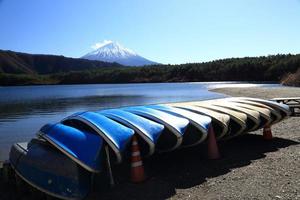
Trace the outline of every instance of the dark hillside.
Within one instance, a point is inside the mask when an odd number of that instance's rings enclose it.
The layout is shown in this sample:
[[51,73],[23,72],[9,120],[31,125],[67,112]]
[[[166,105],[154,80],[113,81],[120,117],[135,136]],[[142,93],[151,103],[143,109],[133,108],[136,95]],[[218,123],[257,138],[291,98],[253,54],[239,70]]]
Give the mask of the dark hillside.
[[98,61],[92,61],[84,59],[68,58],[69,57],[50,55],[37,55],[31,54],[21,53],[10,51],[6,51],[0,50],[0,72],[4,73],[13,74],[46,74],[66,72],[73,71],[78,71],[96,69],[106,67],[121,67],[121,65],[114,63],[109,63]]
[[[0,51],[0,85],[20,85],[43,84],[79,84],[102,83],[132,83],[155,82],[190,82],[213,81],[265,81],[280,82],[290,74],[292,80],[296,80],[292,75],[300,68],[300,54],[293,55],[289,54],[285,55],[275,55],[256,57],[232,58],[224,59],[201,63],[191,63],[176,65],[157,65],[142,67],[123,67],[119,64],[85,60],[81,59],[67,58],[62,56],[42,55],[33,55],[8,51]],[[300,77],[296,73],[295,77]]]

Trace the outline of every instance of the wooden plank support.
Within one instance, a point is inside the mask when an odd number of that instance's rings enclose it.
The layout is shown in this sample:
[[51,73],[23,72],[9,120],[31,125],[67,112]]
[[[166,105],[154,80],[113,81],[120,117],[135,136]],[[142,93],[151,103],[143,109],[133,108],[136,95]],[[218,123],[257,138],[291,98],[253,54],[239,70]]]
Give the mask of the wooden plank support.
[[300,117],[300,97],[289,97],[285,98],[274,98],[270,100],[275,101],[278,103],[282,103],[285,104],[289,106],[292,112],[292,115],[290,116],[296,117]]

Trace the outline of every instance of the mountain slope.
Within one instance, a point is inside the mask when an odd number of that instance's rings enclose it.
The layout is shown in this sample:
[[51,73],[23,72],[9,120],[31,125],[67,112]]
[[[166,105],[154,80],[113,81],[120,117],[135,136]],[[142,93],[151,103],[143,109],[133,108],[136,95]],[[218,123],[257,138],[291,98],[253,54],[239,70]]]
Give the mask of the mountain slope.
[[298,86],[299,88],[300,84],[300,66],[299,69],[294,73],[288,73],[281,81],[281,82],[283,85],[292,86]]
[[121,46],[120,44],[114,42],[110,42],[101,46],[97,49],[83,56],[82,58],[90,60],[95,60],[109,62],[115,62],[128,66],[138,66],[151,65],[158,64],[156,63],[138,55],[138,54],[131,50]]
[[110,63],[98,61],[93,61],[84,59],[70,58],[62,56],[46,55],[37,55],[31,54],[21,53],[10,51],[6,51],[0,50],[0,73],[19,74],[44,74],[64,72],[86,70],[95,69],[103,67],[121,67],[121,65],[117,63]]

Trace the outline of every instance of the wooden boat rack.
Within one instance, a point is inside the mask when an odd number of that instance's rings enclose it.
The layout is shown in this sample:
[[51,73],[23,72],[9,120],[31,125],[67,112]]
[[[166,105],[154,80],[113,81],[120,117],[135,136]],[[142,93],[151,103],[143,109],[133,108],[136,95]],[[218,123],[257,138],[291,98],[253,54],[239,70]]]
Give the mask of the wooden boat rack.
[[286,98],[276,98],[270,99],[270,100],[285,104],[289,106],[292,112],[292,115],[290,116],[296,117],[300,117],[300,97],[290,97]]

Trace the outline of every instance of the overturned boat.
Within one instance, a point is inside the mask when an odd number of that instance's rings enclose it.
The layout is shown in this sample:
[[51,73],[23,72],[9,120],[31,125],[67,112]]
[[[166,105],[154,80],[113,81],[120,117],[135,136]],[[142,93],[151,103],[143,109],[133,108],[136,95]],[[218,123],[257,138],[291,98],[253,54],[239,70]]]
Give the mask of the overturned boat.
[[100,161],[101,158],[98,155],[101,151],[103,144],[103,139],[95,134],[86,130],[80,130],[73,127],[69,126],[59,123],[55,124],[47,124],[41,128],[37,135],[47,141],[65,154],[84,168],[89,171],[94,172],[98,172],[101,170]]
[[51,196],[63,199],[72,200],[82,199],[86,197],[90,191],[91,185],[91,173],[79,165],[59,150],[44,140],[40,139],[33,139],[27,143],[16,143],[11,147],[10,156],[10,163],[16,174],[20,177],[27,183],[33,187]]
[[217,112],[207,109],[191,105],[184,103],[176,103],[172,104],[169,104],[169,105],[174,107],[183,109],[196,113],[201,114],[206,116],[211,117],[212,121],[212,125],[217,139],[220,139],[226,135],[230,134],[234,129],[232,126],[231,119],[230,121],[230,116],[226,114],[221,114]]
[[207,137],[209,128],[211,124],[212,120],[210,117],[182,109],[169,106],[165,105],[150,105],[152,106],[148,106],[148,107],[166,112],[176,116],[183,117],[189,120],[189,122],[190,122],[183,139],[183,143],[182,146],[185,147],[189,147],[194,146],[204,141]]
[[246,100],[252,102],[261,103],[263,104],[271,107],[281,113],[282,119],[284,119],[290,116],[292,113],[289,106],[285,104],[281,103],[278,103],[274,101],[260,99],[256,98],[244,97],[240,97],[236,99]]
[[62,123],[71,126],[75,127],[78,129],[88,130],[97,134],[109,145],[110,149],[113,153],[114,161],[121,164],[124,154],[125,154],[132,136],[134,135],[134,130],[127,127],[98,113],[94,112],[84,112],[82,113],[78,113],[66,118],[62,120]]
[[134,114],[120,109],[110,109],[108,110],[104,110],[99,112],[99,113],[128,127],[134,130],[135,132],[138,136],[138,141],[141,147],[143,156],[148,156],[152,155],[155,151],[155,146],[159,143],[165,142],[160,137],[164,130],[164,126],[163,125]]
[[[260,114],[258,111],[247,108],[240,106],[235,103],[218,101],[208,101],[206,102],[205,102],[197,104],[197,105],[205,107],[206,106],[213,106],[212,109],[218,109],[218,107],[221,107],[226,109],[225,112],[228,109],[233,111],[242,113],[246,114],[247,118],[247,127],[245,131],[246,131],[250,132],[258,129],[261,122],[260,119]],[[233,113],[235,112],[231,113],[234,115],[238,115],[238,113]]]
[[162,142],[157,144],[157,147],[159,151],[170,151],[174,150],[180,146],[182,144],[184,135],[186,130],[189,123],[189,121],[185,118],[174,115],[154,109],[142,106],[137,106],[139,107],[129,107],[123,108],[124,110],[135,114],[146,118],[162,124],[165,126],[165,132],[162,136],[163,140]]
[[[254,106],[254,109],[259,111],[259,110],[263,109],[268,111],[272,113],[271,114],[270,119],[267,119],[270,117],[266,116],[268,123],[266,124],[273,124],[277,123],[283,119],[283,116],[279,113],[281,112],[277,110],[265,104],[264,104],[257,102],[246,100],[241,99],[237,98],[225,98],[224,101],[234,102],[239,104],[241,106],[245,107],[250,107]],[[263,115],[268,115],[267,113],[263,112],[264,113],[266,114]]]
[[[205,142],[214,137],[218,140],[227,139],[277,123],[291,115],[290,111],[288,106],[271,101],[247,97],[242,98],[228,98],[205,101],[185,102],[166,104],[141,106],[125,107],[117,109],[111,109],[76,113],[56,123],[43,126],[37,133],[38,138],[34,138],[28,143],[18,143],[13,145],[10,152],[10,162],[17,175],[34,187],[52,196],[64,199],[83,199],[91,190],[94,174],[103,172],[104,161],[109,168],[110,163],[117,164],[124,162],[132,156],[145,158],[154,154],[177,150],[183,147],[195,146]],[[141,161],[134,159],[135,163],[131,165],[139,168]],[[131,152],[131,148],[137,150],[138,143],[140,151]]]

